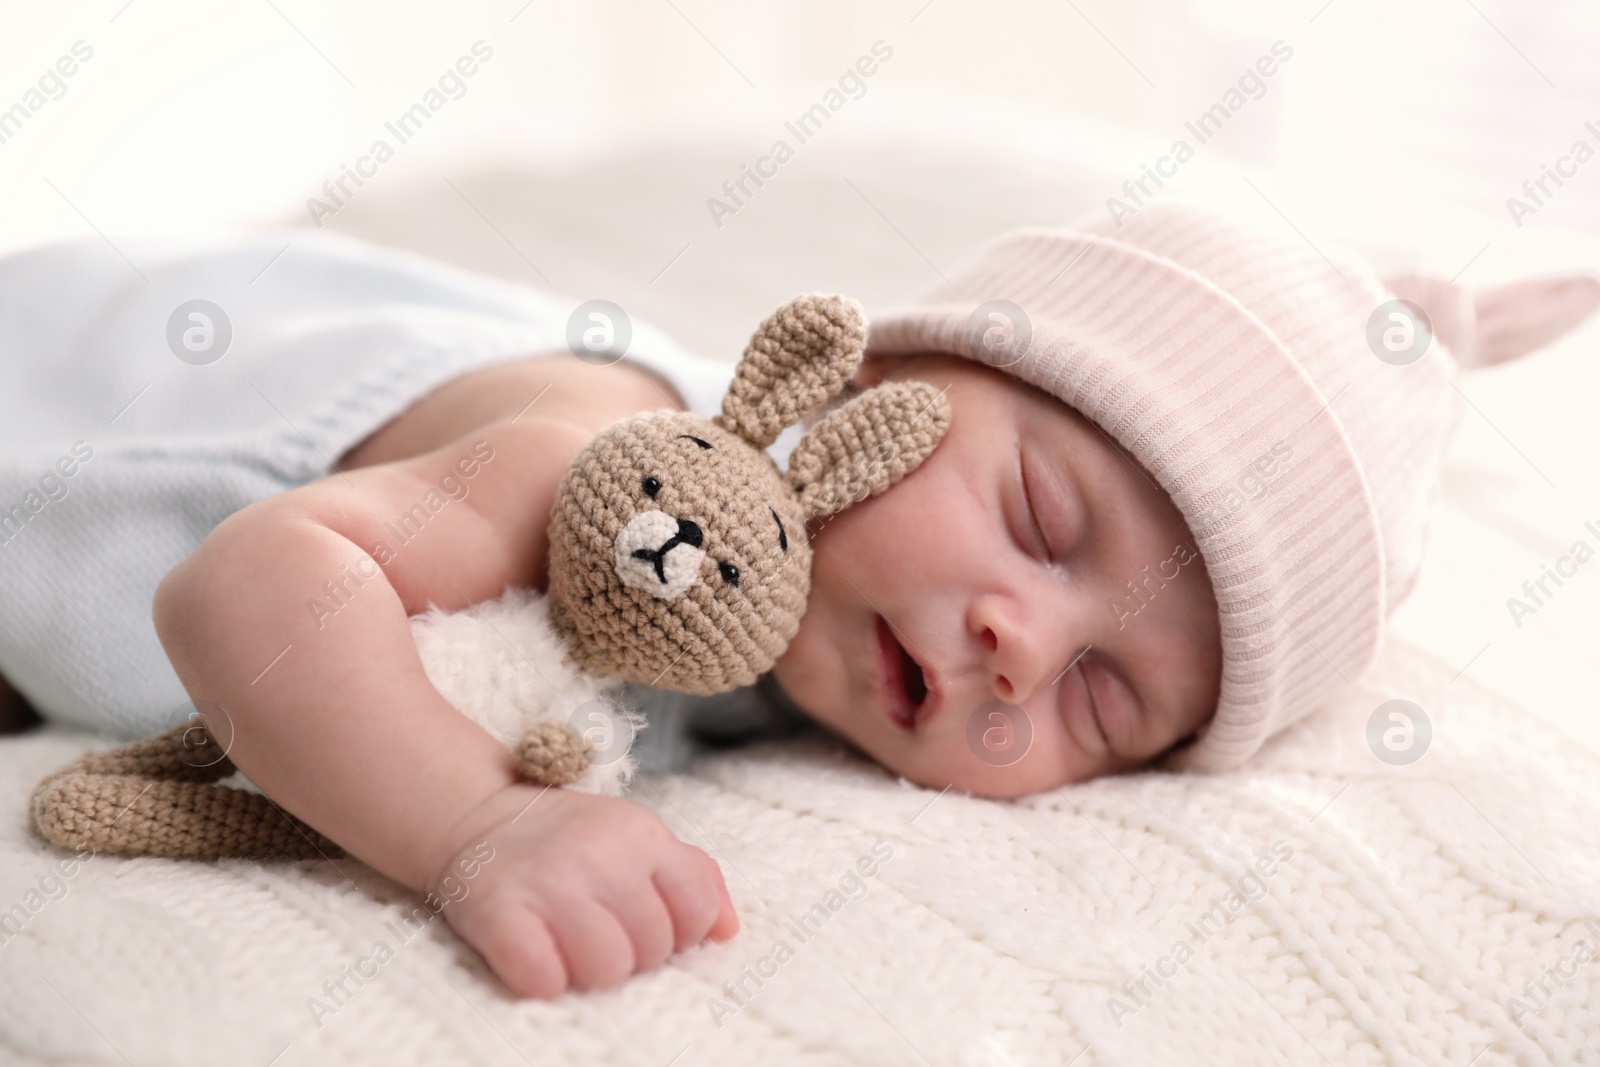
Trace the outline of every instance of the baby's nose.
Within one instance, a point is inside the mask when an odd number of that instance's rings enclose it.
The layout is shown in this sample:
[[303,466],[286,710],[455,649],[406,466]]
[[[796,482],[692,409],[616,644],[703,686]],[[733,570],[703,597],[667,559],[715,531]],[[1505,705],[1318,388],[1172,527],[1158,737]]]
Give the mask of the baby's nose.
[[1060,623],[1038,616],[1026,616],[1003,597],[983,596],[975,599],[969,610],[968,625],[983,652],[991,698],[1007,703],[1024,704],[1035,692],[1051,687],[1062,672],[1054,651],[1066,636]]

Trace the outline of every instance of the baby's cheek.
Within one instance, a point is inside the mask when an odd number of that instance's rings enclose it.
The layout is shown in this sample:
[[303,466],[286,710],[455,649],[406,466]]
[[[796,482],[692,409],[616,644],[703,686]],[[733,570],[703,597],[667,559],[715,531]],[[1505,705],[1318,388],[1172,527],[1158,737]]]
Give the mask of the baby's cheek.
[[844,680],[825,621],[826,611],[807,609],[795,637],[773,667],[774,675],[786,695],[812,718],[826,725],[833,725],[847,699]]
[[928,579],[948,572],[953,559],[965,553],[965,547],[972,540],[963,518],[932,502],[919,509],[906,506],[915,496],[895,497],[896,493],[911,486],[897,486],[882,496],[857,504],[836,518],[817,555],[820,564],[826,551],[826,564],[834,574],[846,575],[855,584],[843,586],[863,605],[863,596],[881,604],[884,600],[903,605],[913,603]]

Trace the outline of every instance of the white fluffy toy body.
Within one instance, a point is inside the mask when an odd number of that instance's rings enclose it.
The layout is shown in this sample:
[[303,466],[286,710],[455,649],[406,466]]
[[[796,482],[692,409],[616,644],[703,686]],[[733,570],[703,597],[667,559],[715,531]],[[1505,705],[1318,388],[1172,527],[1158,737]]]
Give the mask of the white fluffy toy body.
[[512,587],[496,599],[454,613],[435,609],[409,619],[425,672],[442,697],[512,750],[539,724],[553,722],[571,724],[593,750],[587,768],[565,788],[606,795],[622,795],[637,763],[629,751],[631,739],[646,723],[619,700],[624,680],[617,676],[597,676],[570,663],[567,641],[550,626],[547,597],[536,590]]

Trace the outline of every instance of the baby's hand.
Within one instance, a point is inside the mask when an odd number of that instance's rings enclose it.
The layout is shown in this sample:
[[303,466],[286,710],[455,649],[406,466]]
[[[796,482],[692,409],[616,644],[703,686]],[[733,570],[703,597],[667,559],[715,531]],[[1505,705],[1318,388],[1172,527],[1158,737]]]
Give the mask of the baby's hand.
[[504,806],[505,795],[494,798],[504,814],[459,850],[434,883],[433,896],[456,932],[479,952],[504,983],[520,996],[550,998],[569,988],[592,989],[614,986],[630,975],[657,967],[676,951],[696,945],[706,937],[726,941],[739,927],[720,869],[706,852],[680,841],[650,810],[629,801],[559,789],[515,788],[515,806]]

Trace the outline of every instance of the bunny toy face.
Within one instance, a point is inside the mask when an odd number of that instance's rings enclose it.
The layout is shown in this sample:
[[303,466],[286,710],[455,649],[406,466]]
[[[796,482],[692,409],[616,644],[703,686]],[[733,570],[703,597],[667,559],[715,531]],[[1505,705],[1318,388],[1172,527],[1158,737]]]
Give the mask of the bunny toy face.
[[609,428],[574,463],[557,506],[555,523],[564,536],[551,539],[550,569],[582,576],[551,597],[552,622],[589,655],[579,658],[589,670],[688,692],[717,692],[754,681],[750,666],[774,660],[795,634],[809,590],[811,556],[800,503],[769,456],[702,418],[682,411],[633,417]]
[[949,406],[943,395],[924,383],[893,383],[864,391],[817,422],[795,447],[787,474],[764,451],[783,430],[844,388],[860,361],[867,331],[859,305],[838,296],[802,296],[763,321],[740,360],[719,416],[709,420],[691,413],[665,410],[631,416],[601,431],[575,459],[560,487],[550,529],[549,588],[551,622],[568,639],[575,660],[592,672],[690,693],[712,694],[752,683],[771,666],[797,632],[809,592],[811,556],[806,522],[881,492],[915,469],[932,450],[949,424]]

